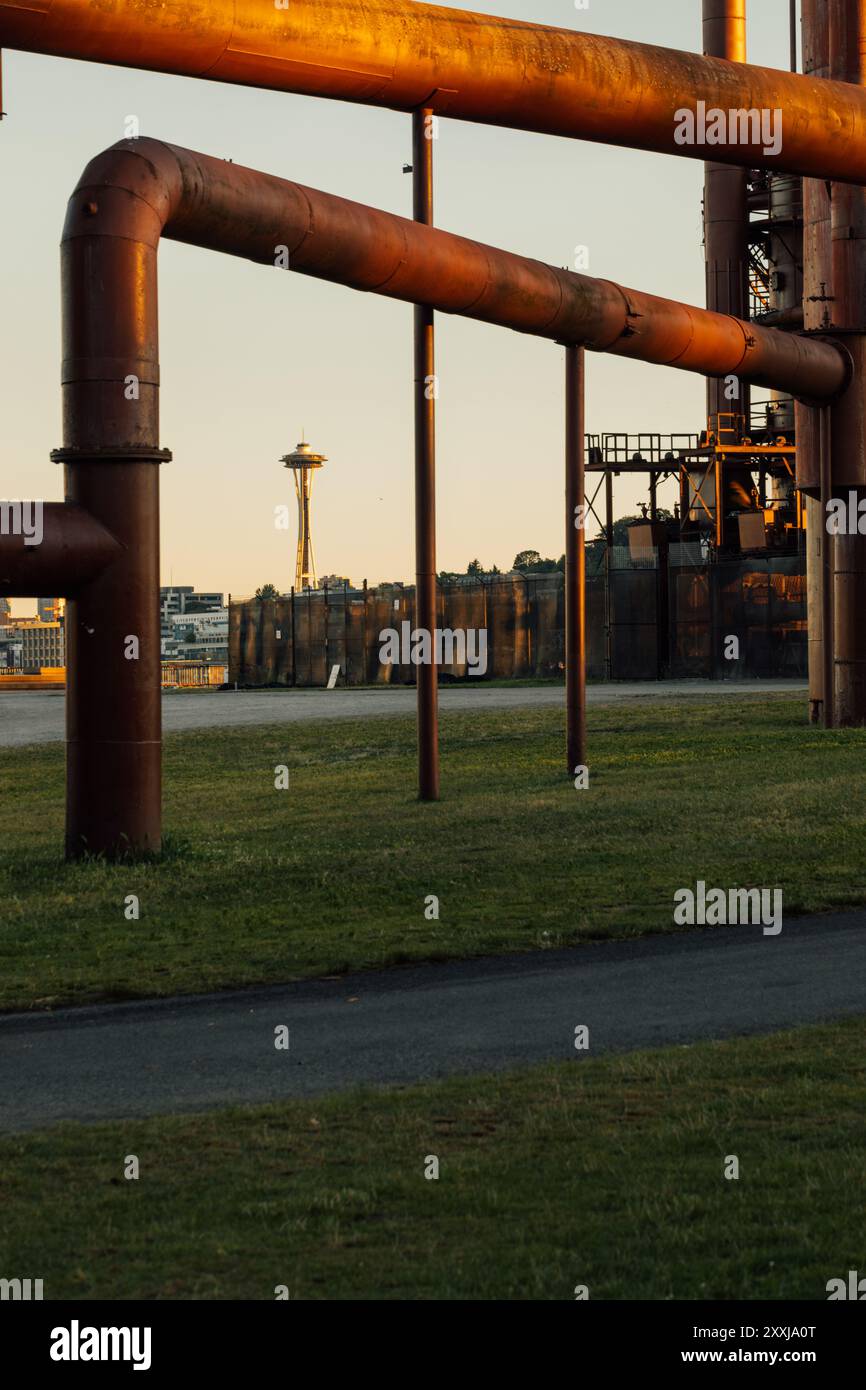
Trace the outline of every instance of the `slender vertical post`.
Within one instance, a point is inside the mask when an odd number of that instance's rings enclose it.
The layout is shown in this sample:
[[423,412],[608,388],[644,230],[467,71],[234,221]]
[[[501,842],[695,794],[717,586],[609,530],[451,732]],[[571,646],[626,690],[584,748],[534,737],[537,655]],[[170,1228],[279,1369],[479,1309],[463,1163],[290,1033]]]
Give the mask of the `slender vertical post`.
[[606,613],[605,650],[605,658],[606,678],[610,681],[613,677],[612,664],[612,635],[613,613],[612,581],[613,513],[613,481],[612,474],[609,469],[605,473],[605,564],[606,586],[605,609]]
[[[748,169],[708,161],[704,167],[704,225],[707,308],[743,319],[749,319],[748,266]],[[703,51],[705,55],[740,63],[746,63],[746,0],[703,0]],[[708,427],[715,428],[711,422],[713,416],[735,409],[750,419],[750,388],[740,382],[737,404],[729,403],[725,397],[724,378],[709,377],[707,381],[707,405]]]
[[605,526],[606,546],[609,553],[612,548],[613,544],[613,477],[609,468],[605,473]]
[[488,633],[488,676],[492,679],[494,674],[495,660],[495,653],[489,653],[489,611],[487,593],[487,585],[484,576],[481,576],[482,593],[483,603],[483,625],[484,631]]
[[[858,507],[866,496],[866,222],[866,189],[833,181],[830,202],[832,264],[833,328],[841,333],[852,360],[851,386],[830,406],[825,449],[831,455],[827,470],[834,494],[847,499],[849,490],[855,491]],[[863,605],[866,592],[866,536],[847,528],[826,538],[832,566],[832,627],[824,629],[824,644],[832,648],[832,719],[825,721],[835,727],[866,726],[866,632],[863,621]],[[829,19],[829,69],[831,79],[866,88],[866,0],[824,0]],[[822,487],[822,540],[826,534],[828,489]]]
[[585,586],[585,353],[583,346],[567,345],[565,351],[566,378],[565,385],[565,486],[566,508],[565,583],[565,647],[568,773],[572,777],[577,767],[586,765],[586,690],[585,657],[586,653]]
[[[435,348],[433,310],[425,305],[415,305],[414,314],[415,476],[416,571],[416,626],[432,635],[437,625],[435,473]],[[417,668],[418,772],[419,799],[423,801],[439,800],[438,689],[438,671],[434,660]],[[413,214],[415,221],[433,226],[433,157],[434,113],[429,107],[413,112]]]
[[293,687],[297,685],[296,653],[295,605],[295,587],[291,586],[291,631],[292,653],[291,682]]
[[[825,581],[822,554],[827,537],[826,512],[822,518],[820,494],[821,411],[800,401],[795,406],[796,434],[796,467],[798,488],[805,488],[806,537],[809,718],[813,725],[823,721],[825,670],[822,646],[824,640],[822,587]],[[830,184],[819,178],[803,179],[803,265],[804,273],[803,296],[804,331],[828,331],[836,309],[832,247]],[[802,69],[805,75],[825,80],[830,77],[829,14],[825,0],[802,0]],[[831,651],[830,666],[833,671],[833,633],[828,634]]]
[[344,677],[347,688],[349,684],[349,586],[348,579],[345,579],[343,588],[344,650]]
[[821,500],[820,511],[821,606],[823,639],[821,650],[822,655],[823,719],[825,728],[833,728],[835,720],[835,644],[833,640],[834,626],[834,544],[827,527],[828,505],[832,493],[831,464],[830,410],[823,406],[819,411],[819,447]]
[[368,585],[366,576],[363,581],[363,631],[362,635],[363,647],[363,673],[362,680],[364,685],[368,684],[369,680],[368,635]]

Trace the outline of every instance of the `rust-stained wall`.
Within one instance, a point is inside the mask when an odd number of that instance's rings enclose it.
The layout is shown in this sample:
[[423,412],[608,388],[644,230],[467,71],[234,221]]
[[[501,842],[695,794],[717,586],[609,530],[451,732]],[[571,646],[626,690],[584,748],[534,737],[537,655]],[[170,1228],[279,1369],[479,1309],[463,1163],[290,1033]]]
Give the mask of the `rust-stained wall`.
[[[726,678],[806,675],[806,625],[804,559],[796,557],[741,558],[708,566],[669,567],[668,650],[659,652],[657,617],[660,587],[656,568],[631,567],[622,548],[615,548],[610,576],[599,573],[587,579],[588,630],[587,667],[591,678],[652,680],[660,676]],[[383,665],[379,658],[382,630],[414,622],[414,589],[387,586],[365,592],[322,591],[275,599],[231,601],[229,624],[229,681],[244,686],[325,686],[332,666],[340,666],[340,684],[415,684],[415,667],[410,664]],[[487,630],[487,679],[554,677],[563,675],[564,576],[556,572],[525,577],[502,576],[471,584],[440,585],[437,620],[439,628]],[[472,677],[465,664],[440,667],[442,681]],[[738,635],[741,655],[735,663],[725,658],[725,638]]]
[[[264,600],[231,601],[229,621],[229,679],[241,685],[324,686],[334,664],[341,667],[341,684],[414,684],[416,668],[410,664],[383,665],[379,658],[382,631],[414,620],[414,587],[386,587],[365,592],[332,590]],[[560,572],[522,578],[507,576],[473,584],[440,585],[438,600],[438,625],[441,629],[487,631],[487,677],[559,676],[563,668],[563,580]],[[441,666],[440,672],[444,680],[472,677],[466,663]]]

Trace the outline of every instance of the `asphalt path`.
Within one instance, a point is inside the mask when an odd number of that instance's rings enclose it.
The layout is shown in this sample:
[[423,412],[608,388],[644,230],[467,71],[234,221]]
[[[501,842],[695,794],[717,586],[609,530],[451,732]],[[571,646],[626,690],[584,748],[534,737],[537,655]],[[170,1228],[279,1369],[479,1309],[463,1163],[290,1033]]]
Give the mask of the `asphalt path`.
[[[765,1032],[866,1012],[866,910],[786,921],[779,936],[764,936],[760,927],[718,927],[637,941],[588,944],[576,948],[372,972],[232,993],[57,1011],[52,1014],[0,1014],[0,1131],[23,1131],[70,1119],[88,1122],[162,1113],[201,1111],[230,1104],[313,1096],[358,1085],[399,1085],[457,1074],[491,1072],[556,1059],[579,1060],[608,1052]],[[575,1027],[589,1027],[589,1052],[574,1050]],[[289,1050],[275,1049],[275,1028],[289,1028]]]
[[[415,691],[412,686],[364,689],[299,689],[242,691],[164,692],[162,702],[164,732],[328,719],[415,713]],[[770,680],[762,681],[685,681],[602,683],[589,685],[586,698],[589,706],[663,699],[705,699],[784,692],[805,697],[808,685],[798,680]],[[17,692],[0,690],[0,746],[18,746],[64,740],[64,692],[33,691]],[[444,713],[455,711],[562,708],[565,689],[557,686],[475,687],[444,686],[440,690],[440,707]]]

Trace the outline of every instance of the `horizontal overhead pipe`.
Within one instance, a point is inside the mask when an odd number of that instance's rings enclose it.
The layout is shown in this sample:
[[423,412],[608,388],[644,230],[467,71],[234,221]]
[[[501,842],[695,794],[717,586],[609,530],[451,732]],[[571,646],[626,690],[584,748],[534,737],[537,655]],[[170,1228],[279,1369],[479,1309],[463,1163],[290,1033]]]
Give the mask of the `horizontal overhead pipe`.
[[70,503],[23,503],[28,515],[39,516],[38,539],[34,526],[29,537],[23,534],[0,535],[0,597],[70,597],[109,567],[119,556],[123,548],[119,541],[84,508]]
[[[109,5],[83,0],[0,0],[0,46],[411,111],[423,105],[454,118],[649,150],[724,163],[769,168],[857,183],[866,183],[866,92],[840,82],[822,83],[805,76],[653,46],[405,0],[294,0],[285,6],[266,0],[175,0],[170,5],[118,0]],[[700,101],[710,109],[783,113],[781,148],[763,138],[735,144],[677,143],[677,112],[697,109]]]
[[[155,255],[160,235],[360,289],[564,343],[708,375],[730,375],[817,402],[832,399],[845,387],[849,368],[847,353],[837,344],[774,330],[551,266],[266,174],[149,139],[121,142],[91,161],[69,203],[63,242],[64,263],[74,258],[79,272],[68,277],[64,373],[68,446],[90,445],[86,429],[94,403],[109,410],[102,423],[113,435],[99,444],[156,445],[153,413],[157,396]],[[132,373],[141,378],[140,397],[131,436],[129,406],[115,387]],[[95,276],[90,258],[101,243],[100,274],[106,287],[102,297],[89,293]],[[128,343],[122,325],[137,316],[140,336]],[[149,307],[141,308],[141,289],[149,296]]]

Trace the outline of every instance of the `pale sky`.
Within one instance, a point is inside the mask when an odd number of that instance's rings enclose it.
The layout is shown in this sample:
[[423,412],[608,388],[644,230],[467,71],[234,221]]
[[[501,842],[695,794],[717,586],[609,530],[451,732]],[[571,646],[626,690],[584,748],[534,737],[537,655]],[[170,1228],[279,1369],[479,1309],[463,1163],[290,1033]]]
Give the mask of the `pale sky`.
[[[407,305],[166,241],[160,251],[162,445],[174,451],[174,462],[162,468],[162,580],[245,596],[267,580],[286,590],[293,581],[295,533],[274,528],[274,507],[293,500],[291,477],[277,461],[304,435],[329,461],[315,477],[312,530],[319,571],[371,582],[413,577],[412,309]],[[0,233],[0,497],[62,499],[62,475],[47,456],[61,441],[59,370],[59,239],[67,199],[88,159],[124,136],[125,117],[137,114],[142,133],[411,217],[410,116],[384,110],[7,51],[3,54],[5,119],[0,125],[0,180],[5,191]],[[441,119],[436,147],[436,220],[440,227],[559,265],[572,265],[576,244],[589,247],[589,274],[687,302],[704,303],[700,208],[703,166],[693,161]],[[562,349],[506,330],[441,315],[438,322],[438,568],[460,570],[474,557],[506,569],[521,548],[559,556],[564,549]],[[702,379],[674,370],[589,354],[587,399],[589,431],[698,431],[705,423]],[[589,10],[577,10],[571,0],[477,0],[464,8],[700,52],[701,0],[590,0]],[[751,0],[749,61],[788,68],[788,0]],[[642,483],[616,480],[616,515],[635,511]],[[16,612],[34,611],[35,602],[18,602]]]

